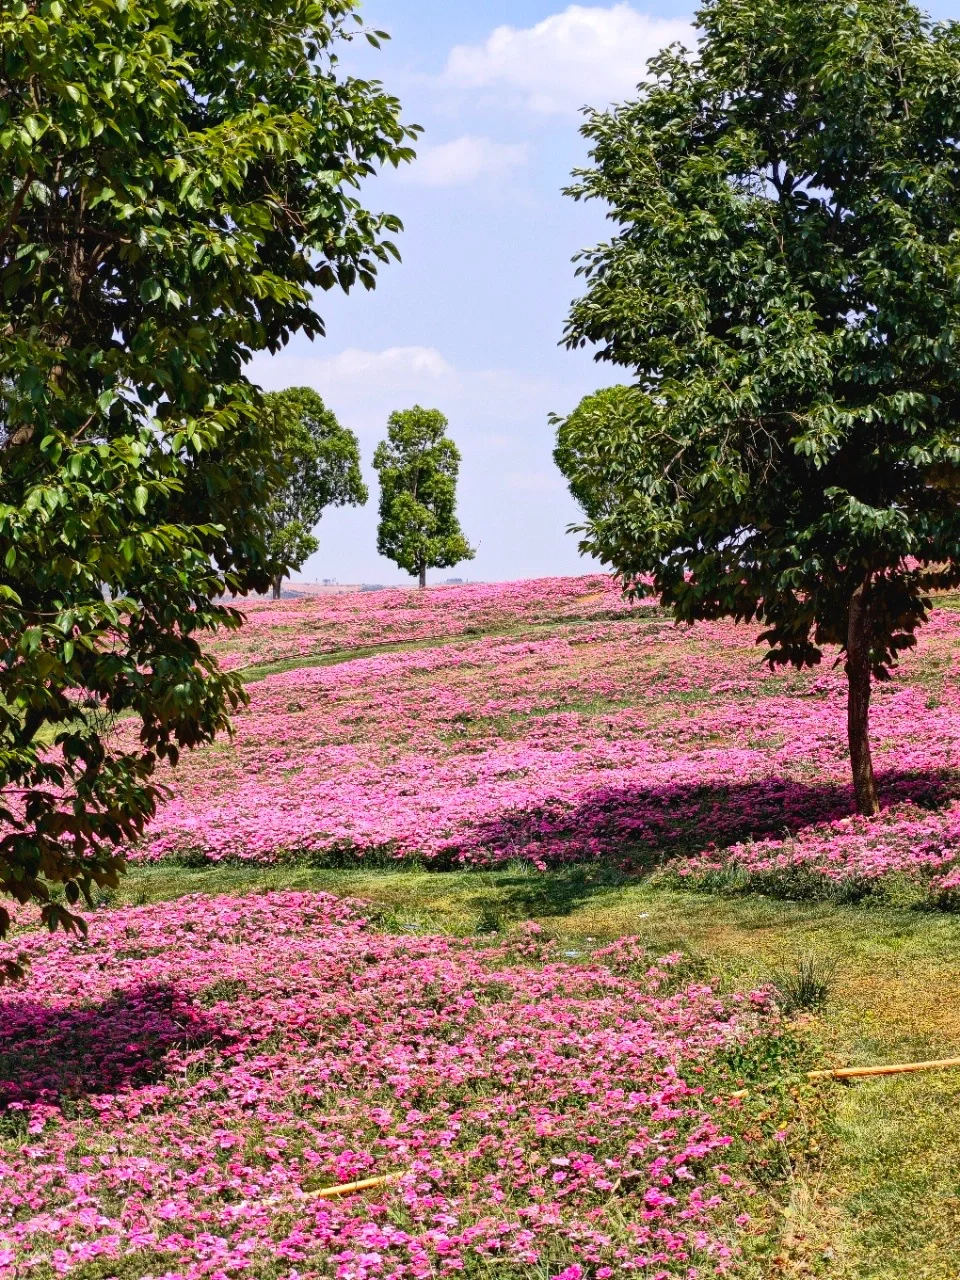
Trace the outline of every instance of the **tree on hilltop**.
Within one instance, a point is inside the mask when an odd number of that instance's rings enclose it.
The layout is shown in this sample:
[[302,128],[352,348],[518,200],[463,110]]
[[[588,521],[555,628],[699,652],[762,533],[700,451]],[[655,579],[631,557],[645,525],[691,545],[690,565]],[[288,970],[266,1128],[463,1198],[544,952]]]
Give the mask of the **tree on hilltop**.
[[373,461],[381,485],[377,552],[393,560],[401,568],[418,578],[420,588],[425,588],[427,568],[451,567],[476,555],[463,534],[456,513],[456,489],[461,457],[455,444],[446,434],[449,420],[439,411],[415,406],[409,410],[393,412],[388,420],[388,437],[378,445]]
[[269,526],[268,549],[276,567],[273,582],[273,597],[280,599],[283,578],[290,569],[298,570],[320,545],[313,531],[327,506],[364,505],[369,493],[362,479],[359,446],[355,433],[342,426],[315,390],[305,387],[294,387],[264,395],[264,413],[283,479],[270,496],[266,514]]
[[[225,593],[267,589],[277,568],[268,546],[270,497],[282,481],[256,390],[243,371],[254,350],[278,350],[292,334],[323,335],[314,290],[374,286],[378,266],[393,257],[397,218],[365,209],[357,190],[381,166],[413,158],[397,102],[377,84],[342,74],[336,51],[355,35],[380,38],[358,25],[353,0],[15,0],[0,11],[0,792],[0,892],[39,903],[48,926],[82,927],[69,908],[94,886],[116,885],[126,843],[140,836],[162,793],[156,766],[212,739],[245,696],[239,676],[222,672],[202,644],[212,629],[240,625],[240,613],[218,603]],[[50,896],[62,884],[66,906]],[[10,919],[0,908],[0,937]]]
[[586,510],[582,547],[613,567],[635,588],[644,574],[681,621],[723,617],[762,624],[770,664],[814,665],[829,644],[841,647],[848,680],[848,738],[858,810],[871,815],[879,808],[868,734],[872,680],[885,678],[928,615],[931,591],[960,584],[960,54],[960,25],[930,23],[909,0],[707,0],[696,17],[701,39],[696,56],[672,48],[654,59],[637,101],[588,116],[582,131],[592,145],[590,167],[578,172],[568,194],[609,204],[614,234],[580,259],[587,292],[571,307],[567,345],[599,344],[598,358],[631,370],[632,384],[590,399],[560,426],[557,459]]

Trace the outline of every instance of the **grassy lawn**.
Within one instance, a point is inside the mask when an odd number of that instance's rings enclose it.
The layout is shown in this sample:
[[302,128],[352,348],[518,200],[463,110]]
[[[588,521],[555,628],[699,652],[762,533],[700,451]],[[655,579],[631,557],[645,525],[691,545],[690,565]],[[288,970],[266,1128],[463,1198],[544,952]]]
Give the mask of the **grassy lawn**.
[[[863,1064],[956,1055],[960,1049],[960,1007],[955,994],[960,965],[960,916],[912,910],[786,902],[756,895],[734,898],[665,890],[600,868],[538,873],[522,867],[492,872],[436,873],[409,870],[315,870],[301,867],[192,869],[163,865],[132,870],[117,900],[142,903],[193,893],[239,893],[287,887],[323,890],[370,901],[383,930],[467,933],[493,931],[519,919],[535,918],[577,949],[627,934],[639,935],[657,952],[681,948],[701,959],[704,970],[738,987],[764,981],[811,954],[837,966],[824,1014],[809,1019],[809,1034],[820,1043],[825,1065]],[[822,1275],[844,1280],[953,1280],[960,1272],[960,1071],[825,1087],[829,1103],[826,1129],[798,1169],[785,1221],[784,1247],[776,1275]]]

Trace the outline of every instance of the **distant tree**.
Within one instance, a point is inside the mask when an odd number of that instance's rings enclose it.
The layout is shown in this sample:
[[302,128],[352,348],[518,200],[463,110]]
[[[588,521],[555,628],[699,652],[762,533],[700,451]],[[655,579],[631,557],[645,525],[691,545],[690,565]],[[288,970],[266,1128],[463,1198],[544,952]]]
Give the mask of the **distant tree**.
[[392,413],[388,421],[388,436],[375,451],[374,466],[379,475],[381,489],[377,548],[380,554],[392,559],[400,567],[418,578],[420,588],[425,587],[427,568],[448,567],[473,558],[476,552],[467,542],[456,515],[456,487],[461,459],[459,451],[447,434],[448,421],[441,412],[417,407]]
[[697,17],[701,40],[696,56],[671,49],[654,59],[637,101],[586,118],[592,166],[578,173],[569,195],[607,202],[617,232],[581,258],[587,293],[571,308],[567,345],[599,344],[598,357],[631,370],[633,385],[589,398],[560,428],[557,457],[587,515],[582,545],[636,585],[644,574],[681,621],[725,616],[763,624],[770,664],[816,665],[828,644],[841,647],[848,681],[848,737],[858,809],[868,815],[879,809],[868,732],[872,678],[883,679],[928,615],[930,590],[960,584],[960,73],[960,26],[930,24],[908,0],[707,0]]
[[[16,0],[0,9],[0,873],[0,893],[40,903],[46,924],[81,927],[69,908],[94,885],[114,885],[123,866],[123,844],[141,834],[163,791],[154,775],[158,762],[213,738],[245,696],[238,675],[222,673],[201,642],[216,627],[240,625],[240,614],[218,602],[225,592],[267,589],[277,567],[267,545],[269,500],[281,479],[244,364],[256,349],[278,350],[293,333],[323,334],[313,290],[374,284],[377,265],[396,254],[387,236],[400,224],[363,208],[356,190],[381,165],[411,158],[397,103],[376,83],[349,78],[337,68],[336,48],[356,33],[353,0],[48,0]],[[0,937],[8,930],[9,916],[0,908]],[[120,715],[136,727],[113,732]],[[62,884],[66,905],[50,895]]]
[[270,498],[267,510],[269,529],[268,547],[275,564],[273,598],[280,599],[283,578],[289,569],[298,570],[320,544],[312,532],[327,506],[364,505],[369,495],[361,474],[359,444],[354,433],[340,424],[316,391],[303,386],[265,394],[263,411],[279,462],[282,479]]

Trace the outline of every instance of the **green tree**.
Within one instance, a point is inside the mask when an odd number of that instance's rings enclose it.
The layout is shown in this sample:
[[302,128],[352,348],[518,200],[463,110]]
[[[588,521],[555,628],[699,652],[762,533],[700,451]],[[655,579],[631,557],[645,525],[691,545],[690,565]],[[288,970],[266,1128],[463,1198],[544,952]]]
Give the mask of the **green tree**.
[[[156,764],[211,739],[244,696],[240,682],[203,653],[204,634],[241,619],[219,601],[225,592],[267,588],[273,575],[265,512],[279,478],[245,363],[256,349],[278,350],[293,333],[323,334],[313,290],[374,284],[378,264],[392,258],[397,219],[365,210],[357,189],[382,163],[398,164],[412,157],[397,103],[378,85],[341,74],[336,49],[358,33],[354,0],[14,0],[0,11],[0,847],[0,892],[40,901],[48,925],[74,925],[69,907],[94,885],[113,885],[123,866],[122,845],[140,834],[161,793]],[[51,900],[50,885],[63,884],[67,907]]]
[[558,427],[554,459],[558,467],[567,479],[573,496],[591,520],[616,514],[619,503],[619,491],[612,475],[608,478],[599,468],[583,465],[592,450],[631,431],[634,423],[636,395],[632,387],[619,385],[603,389],[585,397],[565,420],[554,415],[550,420]]
[[378,445],[374,458],[374,467],[378,473],[381,488],[377,552],[393,560],[401,568],[418,578],[421,589],[425,587],[428,567],[449,567],[473,558],[475,554],[463,534],[456,513],[456,488],[461,459],[458,448],[446,434],[449,420],[439,411],[415,407],[389,415],[387,439]]
[[341,425],[316,391],[303,386],[264,395],[264,410],[283,478],[271,497],[267,511],[270,532],[268,546],[276,567],[273,583],[273,598],[280,599],[283,578],[289,569],[299,569],[320,544],[312,531],[328,506],[365,505],[369,495],[362,478],[359,445],[354,433]]
[[868,815],[879,808],[867,731],[872,678],[883,679],[928,615],[930,590],[960,583],[960,360],[960,26],[930,24],[908,0],[707,0],[696,18],[702,40],[695,57],[672,49],[655,58],[637,100],[606,113],[589,112],[583,131],[592,145],[590,166],[576,174],[570,195],[608,203],[615,234],[581,258],[587,292],[571,307],[567,344],[599,343],[598,358],[628,368],[636,380],[605,403],[594,397],[560,427],[558,459],[587,512],[582,546],[618,570],[637,590],[645,574],[682,621],[725,616],[762,623],[770,664],[815,665],[829,644],[841,647],[848,679],[848,736],[858,809]]

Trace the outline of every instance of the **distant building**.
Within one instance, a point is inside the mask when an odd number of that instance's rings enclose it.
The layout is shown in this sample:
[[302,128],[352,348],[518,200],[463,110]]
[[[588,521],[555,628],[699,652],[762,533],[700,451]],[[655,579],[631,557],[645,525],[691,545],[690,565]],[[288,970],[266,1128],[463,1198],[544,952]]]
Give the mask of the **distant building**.
[[444,581],[444,585],[464,585],[466,581],[462,578],[456,577],[454,578],[449,578]]

